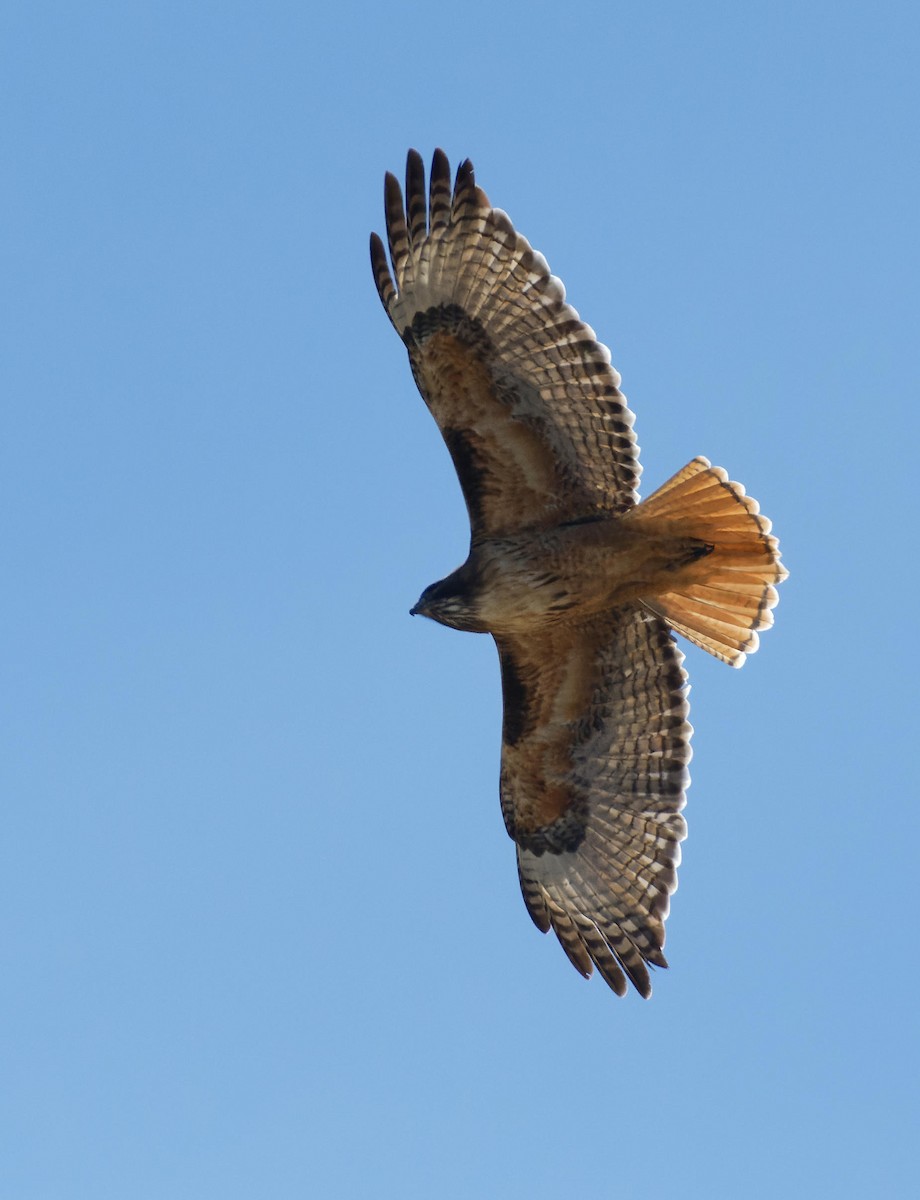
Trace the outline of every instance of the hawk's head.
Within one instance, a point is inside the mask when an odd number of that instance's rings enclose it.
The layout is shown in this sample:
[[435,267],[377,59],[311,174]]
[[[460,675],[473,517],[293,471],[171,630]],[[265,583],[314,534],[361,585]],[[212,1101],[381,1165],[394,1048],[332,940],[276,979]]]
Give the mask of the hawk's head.
[[410,615],[422,615],[449,627],[463,631],[484,632],[485,628],[478,615],[475,595],[469,584],[465,569],[461,568],[446,578],[428,586],[410,611]]

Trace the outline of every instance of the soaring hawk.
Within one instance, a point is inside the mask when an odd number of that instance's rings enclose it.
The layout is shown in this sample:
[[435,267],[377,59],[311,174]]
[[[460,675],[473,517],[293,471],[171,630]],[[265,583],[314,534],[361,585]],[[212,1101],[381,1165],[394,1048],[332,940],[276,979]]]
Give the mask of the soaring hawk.
[[636,491],[640,468],[632,418],[607,350],[566,302],[562,283],[476,185],[471,162],[462,162],[452,189],[449,163],[440,149],[434,155],[428,188],[418,152],[408,154],[405,201],[396,178],[386,175],[385,204],[389,257],[379,236],[371,235],[371,262],[380,299],[408,351],[413,377],[447,444],[465,497],[471,528],[470,556],[458,570],[425,590],[412,611],[456,629],[492,634],[500,657],[504,705],[500,792],[505,825],[516,846],[519,877],[528,911],[541,931],[553,929],[572,964],[587,978],[595,966],[616,994],[625,995],[628,979],[645,998],[651,994],[649,967],[665,967],[664,927],[686,827],[683,816],[690,752],[686,675],[672,629],[732,666],[741,666],[772,619],[776,585],[786,576],[769,523],[743,488],[704,458],[695,458],[641,504]]

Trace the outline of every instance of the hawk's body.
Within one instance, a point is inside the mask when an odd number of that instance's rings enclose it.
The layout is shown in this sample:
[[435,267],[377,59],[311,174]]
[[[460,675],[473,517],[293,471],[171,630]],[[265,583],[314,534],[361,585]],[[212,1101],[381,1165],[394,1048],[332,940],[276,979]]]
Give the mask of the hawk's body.
[[635,490],[639,474],[633,423],[606,350],[564,301],[564,290],[537,254],[475,185],[471,164],[462,163],[452,192],[446,157],[437,151],[427,195],[421,159],[409,152],[405,205],[396,179],[387,176],[386,210],[392,277],[381,240],[372,235],[372,263],[382,302],[407,347],[416,381],[444,436],[463,488],[471,523],[471,549],[465,565],[424,592],[414,610],[455,628],[492,634],[499,649],[504,697],[501,798],[507,830],[517,845],[521,885],[530,914],[542,930],[554,929],[573,964],[587,976],[595,966],[620,995],[628,977],[643,995],[650,995],[648,964],[663,966],[664,924],[686,828],[682,815],[690,755],[685,676],[671,627],[734,666],[757,647],[757,630],[770,625],[776,583],[786,576],[767,522],[741,488],[704,459],[695,459],[641,505]]

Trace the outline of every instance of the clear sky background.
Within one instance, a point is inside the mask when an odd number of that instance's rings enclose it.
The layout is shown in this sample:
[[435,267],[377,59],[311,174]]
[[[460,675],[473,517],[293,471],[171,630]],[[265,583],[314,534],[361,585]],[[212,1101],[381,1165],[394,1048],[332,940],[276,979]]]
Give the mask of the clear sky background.
[[[918,305],[918,6],[914,3],[556,3],[375,4],[41,3],[5,5],[0,19],[2,507],[0,837],[0,1191],[3,1200],[273,1198],[898,1197],[914,1195],[917,1127],[916,694]],[[598,979],[586,984],[526,916],[497,800],[501,699],[493,644],[407,616],[421,589],[463,560],[469,529],[453,470],[372,286],[366,237],[382,225],[382,173],[403,170],[407,147],[474,159],[480,184],[565,280],[570,300],[610,347],[638,422],[646,494],[696,453],[727,467],[772,517],[791,575],[760,653],[736,673],[688,646],[696,745],[684,862],[653,1000],[617,1000]]]

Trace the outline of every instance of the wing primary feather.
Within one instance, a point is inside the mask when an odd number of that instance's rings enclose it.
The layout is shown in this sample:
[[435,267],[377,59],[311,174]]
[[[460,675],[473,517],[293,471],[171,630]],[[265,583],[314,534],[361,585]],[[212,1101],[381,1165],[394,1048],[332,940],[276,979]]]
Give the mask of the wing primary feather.
[[447,226],[450,218],[451,196],[451,186],[449,161],[444,151],[439,148],[433,154],[429,185],[429,215],[430,231],[433,235]]
[[[599,894],[588,872],[579,870],[577,862],[573,866],[574,878],[570,881],[568,903],[575,908],[584,905],[590,908],[592,915],[574,920],[595,962],[599,964],[592,947],[597,941],[589,940],[588,933],[596,931],[639,992],[647,998],[651,993],[650,978],[644,960],[649,958],[647,951],[657,948],[649,935],[637,926],[632,916],[618,913],[610,918],[606,915],[610,908],[610,898]],[[631,912],[644,922],[644,917],[638,917],[645,899],[643,895],[635,898],[624,897]]]
[[517,858],[518,877],[522,893],[528,913],[536,926],[543,934],[548,933],[551,927],[551,920],[543,890],[538,883],[525,874],[522,862],[521,851],[518,847]]
[[391,320],[390,309],[396,297],[396,291],[390,271],[385,248],[379,234],[373,233],[370,236],[370,254],[373,274],[380,299]]
[[392,173],[387,172],[385,179],[385,210],[389,250],[397,289],[401,293],[405,290],[407,281],[407,267],[409,260],[409,237],[401,189],[398,181]]
[[471,160],[467,158],[461,162],[456,173],[452,202],[452,220],[457,221],[462,219],[468,214],[468,210],[476,208],[476,191],[474,167]]
[[438,149],[434,152],[429,183],[429,236],[427,245],[429,298],[443,296],[444,265],[448,252],[449,229],[452,193],[450,167],[447,157],[443,150]]
[[407,157],[406,178],[406,210],[408,221],[408,231],[411,250],[417,255],[427,232],[427,211],[424,164],[420,154],[415,150],[410,150]]
[[592,925],[581,930],[581,935],[593,962],[601,976],[616,994],[621,997],[626,995],[628,989],[625,975],[618,964],[617,958],[604,935],[597,927]]
[[592,960],[584,941],[571,917],[561,908],[550,902],[549,907],[553,929],[571,963],[583,977],[589,978],[593,969]]
[[630,981],[643,998],[648,999],[651,995],[652,990],[649,970],[646,965],[643,954],[621,927],[609,931],[602,927],[598,927],[605,943]]

